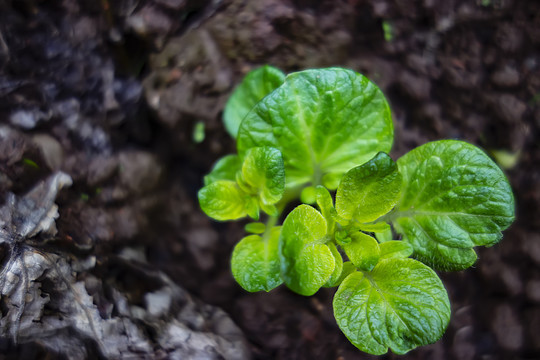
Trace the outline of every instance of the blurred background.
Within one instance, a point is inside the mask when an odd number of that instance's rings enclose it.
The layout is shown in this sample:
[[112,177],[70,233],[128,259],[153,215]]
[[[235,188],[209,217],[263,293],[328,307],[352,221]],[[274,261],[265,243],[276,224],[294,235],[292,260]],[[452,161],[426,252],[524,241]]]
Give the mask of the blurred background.
[[[538,212],[540,201],[540,156],[538,134],[540,127],[540,2],[532,0],[256,0],[4,0],[0,2],[0,191],[3,199],[8,190],[21,195],[54,171],[63,170],[75,183],[59,197],[58,242],[53,251],[78,259],[90,255],[98,259],[94,268],[77,270],[74,282],[83,283],[92,300],[88,306],[100,311],[102,321],[115,320],[119,312],[114,291],[121,290],[130,304],[151,311],[144,295],[155,290],[147,281],[137,281],[117,260],[128,252],[137,260],[131,266],[159,271],[203,306],[195,313],[206,320],[186,326],[203,334],[220,333],[207,309],[222,308],[241,331],[234,332],[243,350],[224,350],[208,341],[210,358],[297,359],[371,359],[348,343],[333,320],[331,301],[334,290],[324,290],[310,298],[300,297],[281,287],[268,294],[248,294],[235,284],[228,265],[233,245],[243,237],[243,223],[215,223],[200,212],[196,197],[204,176],[219,157],[235,151],[234,141],[227,135],[222,122],[222,109],[231,92],[249,70],[267,63],[288,72],[317,67],[338,66],[360,71],[382,88],[392,107],[395,129],[394,158],[427,141],[452,138],[466,140],[484,149],[507,173],[516,197],[517,219],[498,246],[479,250],[479,263],[464,272],[441,274],[449,293],[453,314],[448,330],[438,343],[412,351],[405,356],[385,355],[383,359],[540,359],[540,240]],[[142,319],[136,326],[152,350],[125,351],[124,355],[159,358],[198,358],[192,353],[177,353],[155,339],[172,311],[161,314],[159,326]],[[27,357],[73,357],[38,334],[23,336]],[[24,351],[3,332],[0,358],[18,358]],[[95,349],[95,337],[85,334],[83,345],[93,349],[82,354],[110,357]],[[186,300],[175,302],[170,309],[185,308]],[[48,312],[38,308],[41,317]]]

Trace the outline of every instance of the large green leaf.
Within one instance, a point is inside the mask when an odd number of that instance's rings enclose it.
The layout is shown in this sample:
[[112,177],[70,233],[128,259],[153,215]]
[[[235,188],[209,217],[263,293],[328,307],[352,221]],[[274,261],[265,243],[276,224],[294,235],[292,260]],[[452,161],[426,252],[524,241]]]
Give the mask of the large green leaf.
[[348,276],[341,284],[334,298],[333,304],[335,317],[340,328],[351,342],[362,351],[376,355],[385,354],[389,347],[394,353],[403,354],[418,346],[434,343],[442,336],[448,324],[450,316],[450,304],[445,288],[433,270],[418,261],[411,259],[387,259],[379,262],[372,272],[356,272]]
[[282,155],[277,149],[268,147],[256,147],[248,150],[242,165],[242,182],[246,183],[250,189],[245,189],[249,192],[254,192],[260,199],[263,204],[274,204],[280,200],[284,192],[285,184],[285,175]]
[[236,176],[237,172],[241,170],[242,163],[238,155],[227,155],[218,160],[215,164],[212,170],[209,174],[204,177],[204,184],[207,185],[219,180],[225,180],[236,181]]
[[284,221],[280,238],[279,249],[281,264],[281,274],[287,286],[292,290],[300,294],[308,296],[314,294],[329,280],[335,269],[335,259],[330,248],[325,244],[328,240],[326,220],[319,212],[309,205],[300,205],[291,212]]
[[301,71],[288,75],[282,85],[258,103],[242,121],[238,134],[238,151],[241,156],[250,148],[258,146],[270,146],[279,149],[283,154],[288,189],[310,182],[317,186],[327,174],[334,179],[353,167],[364,163],[380,151],[389,152],[393,139],[393,128],[389,106],[381,91],[365,77],[350,70],[334,68]]
[[368,162],[362,165],[349,170],[344,176],[338,188],[336,196],[336,209],[339,215],[346,219],[354,219],[362,223],[372,222],[389,212],[396,204],[398,200],[401,187],[401,176],[398,171],[396,164],[387,154],[380,152]]
[[476,254],[472,247],[483,245],[489,246],[498,242],[502,236],[501,231],[507,228],[514,220],[514,198],[509,184],[504,174],[492,160],[482,151],[473,145],[461,141],[446,140],[428,143],[413,150],[396,162],[403,177],[402,193],[395,213],[391,215],[396,231],[404,235],[405,239],[413,246],[415,257],[427,264],[441,270],[461,270],[470,266],[476,261]]
[[200,205],[202,210],[210,217],[221,221],[238,219],[247,215],[250,200],[235,182],[226,180],[219,180],[208,185],[199,190],[198,195]]
[[251,71],[246,76],[240,84],[234,91],[226,104],[223,116],[226,129],[233,138],[237,138],[238,129],[242,120],[257,103],[267,95],[282,84],[285,78],[285,74],[278,69],[267,65]]
[[269,291],[280,285],[282,282],[280,275],[280,266],[278,252],[278,244],[281,227],[273,227],[266,236],[251,235],[244,238],[236,245],[231,258],[231,267],[234,278],[244,289],[250,292],[263,291]]

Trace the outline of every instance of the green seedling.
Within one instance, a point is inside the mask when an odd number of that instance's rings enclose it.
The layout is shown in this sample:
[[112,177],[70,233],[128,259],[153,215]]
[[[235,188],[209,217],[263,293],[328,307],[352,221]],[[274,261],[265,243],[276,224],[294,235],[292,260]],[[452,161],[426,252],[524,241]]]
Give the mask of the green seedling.
[[192,137],[194,142],[198,144],[204,141],[205,137],[205,126],[204,122],[200,121],[195,124],[193,131]]
[[391,42],[394,38],[394,28],[391,22],[387,21],[383,21],[382,24],[383,33],[385,41],[387,42]]
[[[477,261],[475,246],[492,246],[502,239],[501,232],[514,221],[514,198],[506,177],[497,165],[480,149],[463,141],[447,140],[431,142],[414,149],[395,161],[388,155],[393,141],[393,126],[389,106],[382,92],[365,77],[350,70],[335,68],[302,71],[283,76],[279,70],[267,66],[251,72],[234,92],[224,111],[227,128],[237,141],[237,153],[220,159],[204,180],[205,186],[198,192],[202,210],[216,220],[232,220],[248,216],[258,220],[262,211],[266,224],[258,222],[245,225],[250,234],[236,245],[231,262],[233,276],[246,291],[269,291],[282,284],[298,294],[310,296],[323,287],[338,287],[333,301],[334,315],[339,326],[348,339],[362,351],[377,355],[384,354],[390,349],[397,354],[403,354],[419,346],[435,343],[443,334],[450,320],[450,306],[447,292],[435,271],[454,271],[466,269]],[[285,215],[290,203],[304,202]]]

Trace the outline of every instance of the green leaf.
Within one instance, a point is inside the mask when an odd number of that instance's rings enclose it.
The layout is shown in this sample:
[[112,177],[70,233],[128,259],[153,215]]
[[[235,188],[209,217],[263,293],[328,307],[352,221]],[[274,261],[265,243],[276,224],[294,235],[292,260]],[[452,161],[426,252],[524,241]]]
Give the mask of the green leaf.
[[315,190],[316,197],[316,201],[321,213],[326,220],[327,224],[327,234],[333,234],[335,230],[335,216],[336,212],[334,207],[332,198],[328,190],[322,186],[318,185]]
[[254,234],[260,234],[264,233],[266,229],[266,225],[264,223],[258,222],[254,222],[246,224],[244,228],[246,232]]
[[335,317],[340,328],[351,342],[362,351],[376,355],[385,354],[389,347],[395,354],[403,354],[418,346],[434,343],[442,336],[448,324],[450,316],[450,306],[448,296],[442,283],[433,270],[418,261],[411,259],[387,259],[379,262],[371,273],[354,272],[343,281],[335,295],[333,303]]
[[233,275],[235,279],[245,290],[250,292],[265,291],[269,291],[280,285],[282,281],[280,277],[280,268],[278,252],[278,244],[281,227],[275,227],[271,229],[268,239],[257,235],[251,235],[244,238],[235,246],[231,260],[231,266]]
[[[314,186],[320,184],[323,177],[328,180],[328,174],[334,174],[333,179],[355,166],[362,164],[371,158],[379,151],[389,151],[393,140],[393,128],[389,106],[381,91],[365,77],[350,70],[335,68],[326,68],[299,72],[288,75],[282,85],[258,103],[242,121],[238,134],[238,151],[241,156],[250,148],[258,146],[270,146],[279,149],[283,155],[288,189],[311,182]],[[331,186],[333,181],[327,181]]]
[[300,205],[291,212],[284,221],[280,238],[279,249],[281,264],[281,275],[288,287],[297,293],[308,296],[312,295],[316,292],[326,283],[333,273],[335,268],[335,260],[331,250],[326,244],[330,239],[326,234],[327,227],[326,220],[316,209],[307,205]]
[[193,131],[192,137],[194,142],[198,144],[199,143],[203,142],[205,138],[205,123],[201,121],[198,121],[195,125]]
[[219,180],[208,185],[199,190],[198,195],[200,205],[202,210],[210,217],[221,221],[238,219],[246,216],[248,211],[247,207],[250,199],[246,196],[244,192],[239,188],[235,182],[226,180]]
[[347,262],[343,262],[342,270],[340,275],[339,278],[332,283],[328,282],[325,285],[325,287],[335,287],[340,285],[346,277],[353,273],[357,271],[357,269],[355,265],[350,261],[345,261]]
[[300,199],[302,203],[311,205],[315,203],[316,201],[316,194],[315,187],[311,186],[306,186],[308,187],[303,188],[300,195]]
[[396,163],[385,153],[380,152],[368,162],[352,169],[345,174],[338,188],[336,196],[336,210],[341,217],[348,219],[355,219],[361,223],[365,223],[375,221],[381,216],[386,214],[394,207],[398,200],[401,187],[401,176],[398,171]]
[[239,127],[241,122],[253,107],[262,99],[283,83],[286,75],[278,69],[267,65],[249,72],[239,86],[234,90],[225,107],[223,116],[226,129],[233,138],[237,137]]
[[263,204],[271,205],[277,203],[283,195],[285,186],[285,175],[281,153],[277,149],[268,147],[257,147],[249,149],[246,154],[242,167],[242,172],[243,180],[251,189],[252,193],[258,195]]
[[258,204],[260,205],[260,209],[264,211],[267,214],[271,216],[275,217],[279,216],[279,212],[276,206],[274,205],[268,205],[261,202]]
[[225,180],[236,181],[236,175],[238,171],[240,171],[242,164],[240,158],[236,155],[227,155],[217,161],[212,170],[209,174],[204,177],[204,184],[208,185],[219,180]]
[[330,189],[337,189],[338,186],[343,174],[342,172],[338,173],[329,173],[325,174],[322,178],[322,185],[327,188]]
[[259,214],[260,216],[259,209],[260,211],[259,203],[256,198],[256,197],[252,196],[248,196],[246,197],[245,206],[245,210],[248,216],[255,220],[259,220]]
[[415,251],[414,256],[426,264],[441,270],[460,270],[471,266],[476,260],[475,246],[490,246],[498,242],[502,236],[501,231],[507,228],[514,220],[514,198],[509,184],[504,174],[492,160],[482,151],[473,145],[461,141],[446,140],[428,143],[413,150],[396,162],[403,177],[403,188],[396,212],[391,215],[395,230],[404,235],[404,239],[412,245]]
[[340,253],[334,243],[330,242],[326,244],[330,249],[333,256],[334,256],[335,266],[334,270],[332,274],[325,284],[322,286],[327,287],[334,287],[338,285],[337,281],[340,279],[342,273],[343,267],[343,259]]
[[381,221],[382,222],[372,223],[368,223],[358,224],[358,227],[362,230],[366,232],[381,233],[382,233],[386,232],[392,228],[389,227],[391,226],[386,223]]
[[413,248],[409,243],[404,241],[392,240],[379,244],[380,252],[380,259],[405,258],[410,257],[413,253]]
[[350,234],[351,242],[343,245],[342,246],[346,254],[356,267],[362,270],[371,271],[375,266],[379,260],[380,254],[379,246],[377,242],[373,237],[361,232],[355,232]]
[[381,232],[375,232],[375,236],[379,243],[383,243],[385,242],[392,241],[393,239],[393,233],[391,228],[390,226],[385,230]]

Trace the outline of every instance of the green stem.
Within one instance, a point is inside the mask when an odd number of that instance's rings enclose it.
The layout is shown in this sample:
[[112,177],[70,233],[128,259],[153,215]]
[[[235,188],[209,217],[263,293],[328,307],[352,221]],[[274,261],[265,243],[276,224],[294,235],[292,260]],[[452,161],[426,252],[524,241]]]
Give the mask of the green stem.
[[[267,242],[270,236],[272,228],[276,225],[279,218],[279,214],[278,216],[269,216],[269,217],[265,225],[266,225],[265,230],[263,234],[262,238],[264,242]],[[281,212],[278,208],[279,213],[281,213]]]
[[319,186],[317,185],[322,185],[322,179],[323,173],[318,163],[317,163],[315,164],[314,165],[314,169],[312,186],[315,187]]

